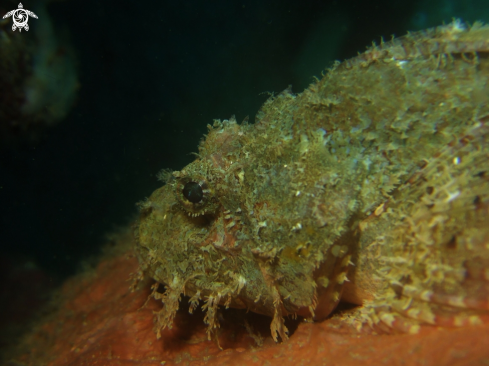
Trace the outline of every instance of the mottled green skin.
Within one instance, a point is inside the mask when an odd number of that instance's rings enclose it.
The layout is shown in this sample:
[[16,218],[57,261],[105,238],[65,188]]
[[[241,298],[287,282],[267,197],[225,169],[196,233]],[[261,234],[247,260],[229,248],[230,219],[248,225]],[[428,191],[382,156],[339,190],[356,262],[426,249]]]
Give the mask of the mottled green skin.
[[[242,308],[272,316],[272,336],[287,338],[282,316],[292,314],[318,319],[328,316],[341,299],[364,305],[351,320],[358,325],[382,323],[414,332],[412,325],[426,320],[424,315],[402,313],[396,301],[412,301],[416,291],[431,312],[440,288],[425,279],[430,258],[441,267],[441,282],[448,278],[458,286],[452,292],[459,304],[474,295],[462,291],[461,265],[478,257],[483,265],[488,258],[487,223],[488,183],[479,172],[484,170],[488,155],[485,124],[489,116],[489,29],[476,25],[468,32],[455,24],[408,36],[373,48],[356,58],[334,66],[322,79],[297,96],[286,91],[268,100],[259,113],[256,125],[238,124],[233,120],[215,123],[199,148],[199,158],[180,171],[165,175],[167,184],[159,189],[143,204],[137,233],[137,249],[142,271],[166,286],[165,294],[153,293],[165,303],[158,317],[158,329],[171,325],[182,293],[191,296],[192,311],[200,299],[205,301],[209,331],[219,325],[215,316],[218,304]],[[460,246],[456,255],[439,250],[461,232],[465,241],[477,236],[481,242],[478,255]],[[202,203],[195,205],[183,198],[182,187],[188,181],[200,182],[208,190]],[[428,227],[423,238],[413,234],[418,226],[438,215],[437,207],[443,213],[447,228],[443,235],[435,233],[436,225]],[[465,192],[442,204],[428,203],[436,209],[431,213],[422,197],[430,190],[441,202],[458,189]],[[480,293],[488,294],[487,284],[482,277],[475,280]],[[442,189],[449,179],[432,172],[445,169],[455,183]],[[461,148],[467,150],[459,164],[450,163]],[[400,314],[415,321],[402,324],[393,320]],[[471,140],[461,146],[458,139],[471,135]],[[477,193],[464,193],[474,185]],[[427,252],[422,259],[411,254]],[[461,230],[476,222],[473,230]],[[466,212],[454,209],[462,204]],[[426,288],[433,293],[420,295]],[[421,208],[426,217],[418,218]],[[476,214],[474,201],[481,211]],[[448,225],[450,219],[458,224]]]

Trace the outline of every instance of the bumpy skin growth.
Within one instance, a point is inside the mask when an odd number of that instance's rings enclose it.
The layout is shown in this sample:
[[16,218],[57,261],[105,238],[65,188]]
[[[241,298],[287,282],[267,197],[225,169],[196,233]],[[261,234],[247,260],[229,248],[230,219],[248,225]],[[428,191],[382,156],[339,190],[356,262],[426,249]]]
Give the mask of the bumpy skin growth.
[[273,317],[271,328],[273,337],[288,338],[282,317],[295,314],[314,319],[326,318],[342,299],[362,306],[344,319],[360,328],[365,325],[416,332],[420,323],[447,325],[476,324],[483,321],[489,306],[489,167],[489,28],[477,24],[468,29],[455,22],[450,25],[414,34],[374,47],[356,58],[334,66],[322,79],[297,96],[287,90],[267,101],[258,115],[256,125],[238,124],[234,120],[216,121],[199,148],[199,158],[180,171],[161,174],[167,183],[143,203],[136,234],[141,270],[166,287],[164,294],[154,291],[154,297],[162,299],[164,306],[157,316],[157,330],[171,325],[182,294],[191,296],[191,311],[203,300],[209,332],[219,324],[216,315],[218,305],[244,308]]

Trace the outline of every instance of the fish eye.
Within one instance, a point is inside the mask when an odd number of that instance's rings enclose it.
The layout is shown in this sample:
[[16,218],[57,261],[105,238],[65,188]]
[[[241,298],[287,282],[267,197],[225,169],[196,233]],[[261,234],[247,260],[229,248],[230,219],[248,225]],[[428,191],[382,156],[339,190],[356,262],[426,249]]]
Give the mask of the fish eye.
[[178,180],[174,186],[174,193],[180,204],[180,205],[186,212],[190,216],[197,216],[215,212],[218,206],[218,201],[213,195],[211,190],[206,180],[202,177],[183,177]]
[[189,201],[193,203],[197,203],[201,202],[204,196],[204,193],[199,183],[191,181],[185,184],[182,191],[183,196]]

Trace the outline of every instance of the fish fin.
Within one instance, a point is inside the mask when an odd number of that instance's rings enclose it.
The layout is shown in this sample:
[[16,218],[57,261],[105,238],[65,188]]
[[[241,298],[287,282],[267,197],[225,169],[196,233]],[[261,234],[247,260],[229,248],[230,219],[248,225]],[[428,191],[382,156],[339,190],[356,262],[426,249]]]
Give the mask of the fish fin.
[[[370,308],[370,323],[377,324],[382,323],[391,329],[412,333],[419,329],[419,324],[428,324],[451,327],[489,323],[489,169],[487,165],[489,158],[489,127],[479,123],[468,133],[445,148],[408,182],[398,189],[389,205],[390,211],[379,217],[377,222],[370,225],[368,230],[382,232],[382,241],[374,240],[366,247],[370,252],[371,268],[375,268],[379,286],[373,293],[373,298],[365,303],[364,307]],[[399,216],[394,219],[388,215]]]

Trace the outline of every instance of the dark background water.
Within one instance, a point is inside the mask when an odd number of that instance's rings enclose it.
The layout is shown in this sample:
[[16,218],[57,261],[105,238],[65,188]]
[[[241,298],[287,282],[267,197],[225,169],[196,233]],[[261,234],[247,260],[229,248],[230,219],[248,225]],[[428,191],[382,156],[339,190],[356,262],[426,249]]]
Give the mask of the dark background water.
[[63,122],[45,131],[37,143],[27,142],[0,148],[0,240],[2,257],[27,260],[56,282],[75,272],[80,261],[96,254],[110,232],[129,225],[136,216],[136,203],[161,185],[154,176],[162,168],[179,169],[193,160],[192,154],[212,119],[225,119],[235,114],[239,122],[249,114],[251,120],[267,97],[266,92],[279,92],[291,84],[294,92],[300,92],[336,59],[343,60],[363,51],[373,41],[440,24],[456,16],[468,21],[489,20],[489,2],[480,0],[458,0],[409,1],[401,0],[364,1],[358,0],[336,1],[239,1],[229,0],[201,1],[71,1],[50,3],[48,10],[57,29],[68,29],[77,57],[80,86],[74,106]]

